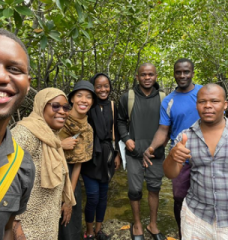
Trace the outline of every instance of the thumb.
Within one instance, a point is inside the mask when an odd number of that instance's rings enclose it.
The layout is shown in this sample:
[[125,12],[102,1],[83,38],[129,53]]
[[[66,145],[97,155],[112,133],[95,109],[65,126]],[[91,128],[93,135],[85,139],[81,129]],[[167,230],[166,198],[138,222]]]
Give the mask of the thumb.
[[188,139],[186,134],[184,133],[183,132],[182,139],[181,143],[185,146]]

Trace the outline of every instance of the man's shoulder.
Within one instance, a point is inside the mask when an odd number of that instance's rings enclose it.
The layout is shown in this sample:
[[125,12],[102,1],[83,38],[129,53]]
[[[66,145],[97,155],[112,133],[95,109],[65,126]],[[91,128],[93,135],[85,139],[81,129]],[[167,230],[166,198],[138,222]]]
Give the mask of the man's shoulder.
[[174,98],[176,91],[175,90],[169,94],[165,97],[164,98],[162,102],[162,104],[163,106],[168,104],[170,100]]
[[21,186],[23,189],[27,188],[31,188],[35,177],[35,166],[31,156],[28,151],[24,150],[24,154],[22,162],[20,167],[18,171],[18,174],[19,178],[18,178],[21,182],[20,181]]
[[183,134],[184,133],[188,135],[189,133],[189,135],[194,134],[200,130],[200,121],[199,119],[197,120],[188,128],[182,130],[178,135],[178,136]]

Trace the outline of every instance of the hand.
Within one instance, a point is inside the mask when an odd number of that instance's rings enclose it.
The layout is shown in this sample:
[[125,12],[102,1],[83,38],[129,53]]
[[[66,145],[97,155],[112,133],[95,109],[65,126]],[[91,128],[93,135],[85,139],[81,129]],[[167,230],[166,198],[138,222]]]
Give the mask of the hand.
[[118,152],[117,156],[116,156],[114,161],[115,165],[115,170],[118,170],[120,166],[120,160],[121,162],[120,157]]
[[74,139],[71,137],[67,137],[69,138],[64,139],[61,141],[61,145],[64,150],[70,150],[74,149],[74,148],[78,141],[78,139]]
[[61,223],[62,226],[64,224],[65,227],[69,222],[71,217],[72,210],[72,206],[70,205],[65,204],[67,203],[63,203],[61,210],[61,215],[63,215],[63,219]]
[[131,139],[130,139],[126,141],[126,146],[127,150],[132,151],[135,149],[135,142]]
[[182,164],[187,160],[185,159],[191,158],[190,151],[190,150],[185,147],[186,143],[188,139],[186,134],[184,132],[182,136],[182,141],[178,142],[175,147],[174,146],[170,152],[170,155],[172,159],[178,163]]
[[150,165],[154,165],[153,164],[150,159],[151,158],[156,157],[152,154],[154,154],[154,149],[152,147],[148,147],[150,148],[147,148],[145,152],[143,154],[143,165],[144,167],[148,167],[148,162]]

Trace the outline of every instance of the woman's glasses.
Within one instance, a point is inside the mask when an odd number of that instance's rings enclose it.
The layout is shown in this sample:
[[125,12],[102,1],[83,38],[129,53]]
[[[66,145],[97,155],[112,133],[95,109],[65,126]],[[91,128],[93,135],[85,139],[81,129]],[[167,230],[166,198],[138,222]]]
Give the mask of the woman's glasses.
[[71,106],[69,104],[61,105],[60,103],[56,102],[51,102],[46,104],[50,104],[52,106],[52,110],[55,112],[57,112],[61,109],[59,108],[62,108],[64,112],[69,112],[71,110]]

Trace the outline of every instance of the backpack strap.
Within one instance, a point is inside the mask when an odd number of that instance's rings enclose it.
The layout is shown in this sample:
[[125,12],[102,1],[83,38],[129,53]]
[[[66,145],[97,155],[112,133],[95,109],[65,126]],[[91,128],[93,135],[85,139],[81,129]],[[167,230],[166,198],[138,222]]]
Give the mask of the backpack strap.
[[14,151],[13,153],[8,155],[7,157],[9,162],[1,167],[0,168],[0,202],[1,202],[9,188],[15,177],[21,165],[23,159],[24,153],[23,149],[19,146],[13,138],[12,137],[14,147]]
[[166,94],[164,92],[160,91],[159,92],[160,100],[161,104],[163,100],[166,96]]
[[128,92],[128,112],[129,122],[131,119],[131,114],[135,99],[135,94],[133,89],[130,89]]
[[113,117],[113,121],[112,134],[112,140],[115,141],[115,137],[114,124],[114,101],[111,101],[111,105]]
[[[133,107],[135,99],[135,94],[133,89],[130,89],[128,92],[128,112],[129,122],[131,119],[131,114]],[[159,90],[160,102],[164,101],[163,100],[166,96],[166,94],[164,92],[160,91]]]

